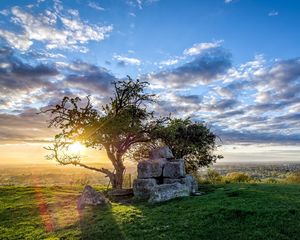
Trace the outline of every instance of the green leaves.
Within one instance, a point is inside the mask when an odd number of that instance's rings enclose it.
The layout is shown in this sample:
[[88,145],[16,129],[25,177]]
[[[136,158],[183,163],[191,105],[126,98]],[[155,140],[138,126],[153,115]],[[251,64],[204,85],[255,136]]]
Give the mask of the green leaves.
[[199,167],[206,166],[214,162],[218,159],[223,157],[220,155],[214,155],[213,152],[216,148],[216,136],[203,123],[193,122],[188,118],[186,119],[171,119],[167,125],[163,126],[157,131],[154,133],[156,137],[161,139],[166,145],[170,147],[173,153],[176,158],[182,158],[186,160],[186,166],[188,171],[196,171]]
[[137,80],[133,81],[129,76],[127,80],[113,82],[114,90],[114,94],[109,103],[101,107],[102,112],[92,106],[89,95],[84,102],[78,97],[72,98],[67,96],[62,99],[61,103],[45,111],[52,113],[49,126],[59,128],[60,132],[55,138],[54,146],[46,148],[52,152],[49,157],[64,165],[71,164],[81,166],[90,169],[95,169],[81,163],[80,159],[64,154],[64,148],[66,142],[79,141],[87,147],[100,149],[104,148],[115,169],[115,172],[111,172],[105,169],[97,169],[109,176],[112,183],[113,187],[122,187],[123,175],[125,167],[123,164],[123,156],[129,150],[131,146],[140,142],[146,142],[151,140],[151,133],[161,121],[161,119],[155,119],[152,112],[147,110],[147,104],[154,101],[154,95],[146,93],[145,89],[150,83]]

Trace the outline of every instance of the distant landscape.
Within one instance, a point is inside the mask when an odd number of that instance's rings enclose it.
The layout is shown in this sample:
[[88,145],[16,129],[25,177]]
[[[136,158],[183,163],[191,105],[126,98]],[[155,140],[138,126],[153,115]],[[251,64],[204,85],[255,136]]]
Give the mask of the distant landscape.
[[[1,167],[0,172],[0,185],[5,186],[30,186],[35,185],[48,186],[77,185],[84,185],[88,184],[95,185],[108,185],[109,180],[99,173],[77,167],[68,167],[56,165],[41,165],[31,165],[11,166]],[[237,162],[221,162],[214,163],[211,167],[203,167],[198,172],[200,176],[205,178],[208,169],[213,169],[224,176],[229,173],[234,172],[240,172],[248,174],[252,178],[257,181],[269,179],[282,180],[292,173],[296,173],[300,171],[300,162],[294,161],[271,161],[266,162],[262,161],[244,162],[241,161]],[[136,176],[136,165],[132,164],[127,168],[126,176],[131,175],[131,183]],[[126,186],[130,186],[130,184],[127,180]]]

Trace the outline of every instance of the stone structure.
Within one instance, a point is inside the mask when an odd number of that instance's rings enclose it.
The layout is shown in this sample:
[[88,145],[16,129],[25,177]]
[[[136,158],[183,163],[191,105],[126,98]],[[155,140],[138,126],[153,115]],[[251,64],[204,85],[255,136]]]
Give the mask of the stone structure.
[[90,205],[94,206],[99,205],[105,205],[109,203],[109,202],[102,193],[98,192],[90,186],[88,184],[84,189],[78,200],[78,201],[77,205],[78,209],[83,209],[86,205]]
[[134,196],[140,199],[147,200],[152,203],[166,201],[178,197],[188,196],[194,194],[198,191],[198,185],[196,180],[190,175],[186,174],[184,160],[180,159],[175,159],[170,149],[165,147],[154,150],[150,154],[150,159],[141,161],[138,164],[138,178],[134,180],[133,185]]
[[174,156],[172,152],[169,147],[162,147],[160,148],[155,149],[151,151],[150,151],[149,155],[150,159],[157,159],[161,158],[172,159],[174,158]]

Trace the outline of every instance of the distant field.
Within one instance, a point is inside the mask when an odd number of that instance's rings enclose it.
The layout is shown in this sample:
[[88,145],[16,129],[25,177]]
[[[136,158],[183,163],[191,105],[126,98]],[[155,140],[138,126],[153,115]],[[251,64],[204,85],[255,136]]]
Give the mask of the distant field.
[[144,203],[135,203],[124,205],[112,202],[112,208],[88,208],[81,212],[77,211],[76,200],[81,187],[0,187],[0,239],[115,239],[119,240],[126,239],[223,239],[233,240],[237,239],[241,240],[248,239],[300,239],[300,185],[264,184],[230,184],[216,186],[210,185],[201,187],[208,194],[198,197],[190,197],[174,200],[163,204],[151,205]]
[[[34,165],[6,166],[0,166],[0,186],[27,186],[38,185],[47,186],[84,185],[88,184],[95,185],[108,185],[108,180],[103,174],[78,167],[54,165],[44,165]],[[288,162],[284,161],[280,162],[269,162],[256,161],[252,162],[219,162],[211,167],[223,175],[232,172],[242,172],[246,173],[254,179],[264,179],[266,178],[283,179],[290,173],[300,171],[300,162]],[[132,162],[127,162],[127,167],[125,176],[125,180],[127,179],[127,175],[131,173],[131,180],[135,178],[136,174],[136,164]],[[208,168],[201,168],[199,174],[201,176],[205,176]],[[110,168],[110,165],[98,165],[97,167],[105,167]],[[125,186],[130,184],[126,181],[125,181]]]
[[[70,166],[50,165],[22,165],[20,166],[0,166],[0,186],[27,186],[40,185],[45,186],[84,185],[88,184],[95,185],[108,185],[108,178],[105,177],[104,174],[79,167]],[[132,176],[135,176],[134,171],[135,173],[136,166],[131,165],[127,167],[127,171],[125,177],[128,173],[132,173]],[[101,165],[97,166],[93,165],[93,166],[98,167],[105,167],[109,168],[112,166]]]
[[[246,162],[242,161],[238,162],[223,162],[219,161],[211,167],[222,175],[225,175],[232,172],[242,172],[248,174],[252,178],[257,180],[262,179],[271,178],[279,180],[284,179],[291,173],[300,172],[300,161],[258,161]],[[203,176],[207,173],[207,168],[201,168],[198,173]]]

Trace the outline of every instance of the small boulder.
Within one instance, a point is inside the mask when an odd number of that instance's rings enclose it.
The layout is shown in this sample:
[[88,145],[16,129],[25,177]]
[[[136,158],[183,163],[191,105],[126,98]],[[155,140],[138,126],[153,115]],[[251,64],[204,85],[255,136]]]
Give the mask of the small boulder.
[[90,186],[88,185],[86,185],[80,197],[79,197],[77,205],[79,209],[83,209],[86,205],[90,205],[94,206],[99,205],[105,205],[109,203],[109,202],[102,193],[98,192]]
[[152,203],[156,203],[170,200],[175,198],[189,196],[190,194],[190,190],[187,185],[178,183],[179,182],[174,182],[176,183],[168,184],[156,185],[152,190],[150,194],[150,198],[149,198],[148,202]]
[[157,184],[156,180],[152,178],[148,179],[135,179],[133,182],[133,188],[134,196],[139,199],[143,199],[145,200],[149,198],[150,197],[150,193]]
[[170,178],[179,178],[184,177],[186,173],[185,171],[185,167],[184,160],[180,159],[181,160],[170,161],[166,162],[166,163],[164,166],[163,173],[163,177]]
[[163,159],[159,159],[145,160],[139,162],[137,167],[138,173],[138,178],[142,179],[145,178],[153,178],[162,176],[162,174],[163,168],[166,162],[166,159],[162,158]]
[[157,148],[151,151],[150,151],[149,155],[150,159],[161,159],[159,158],[173,159],[174,157],[173,153],[172,152],[169,147],[166,146],[164,147]]

